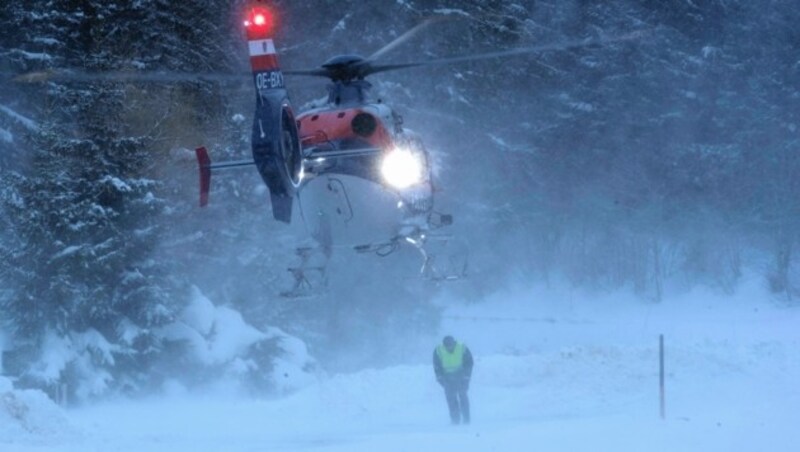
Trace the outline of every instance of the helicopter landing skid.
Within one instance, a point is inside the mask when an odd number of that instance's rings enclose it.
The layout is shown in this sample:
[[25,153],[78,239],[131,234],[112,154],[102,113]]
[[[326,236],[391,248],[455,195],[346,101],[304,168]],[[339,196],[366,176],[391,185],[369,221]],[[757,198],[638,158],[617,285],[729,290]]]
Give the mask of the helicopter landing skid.
[[315,259],[315,248],[307,247],[303,248],[297,248],[296,253],[302,262],[296,267],[290,267],[287,269],[291,274],[294,280],[293,287],[289,290],[281,292],[280,295],[287,298],[305,298],[317,295],[326,287],[328,282],[327,273],[327,259],[321,262],[319,259]]
[[465,244],[449,236],[433,235],[420,235],[416,237],[406,237],[405,240],[416,248],[421,254],[423,261],[420,273],[423,279],[434,281],[455,281],[466,277],[468,264],[468,250]]
[[393,239],[392,241],[384,243],[372,244],[358,245],[353,248],[356,252],[361,253],[374,253],[379,256],[383,257],[387,256],[397,250],[399,244],[397,239]]

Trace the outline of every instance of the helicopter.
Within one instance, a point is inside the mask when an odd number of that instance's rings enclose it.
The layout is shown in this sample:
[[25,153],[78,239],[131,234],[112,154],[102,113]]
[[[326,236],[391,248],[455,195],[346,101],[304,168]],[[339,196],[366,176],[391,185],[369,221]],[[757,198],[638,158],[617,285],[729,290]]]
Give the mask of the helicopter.
[[[325,268],[334,242],[350,244],[356,252],[372,252],[384,257],[405,244],[414,247],[422,256],[421,277],[437,281],[461,279],[467,274],[467,253],[462,249],[443,258],[429,251],[430,243],[447,243],[453,238],[435,232],[453,223],[453,216],[435,210],[434,197],[436,192],[430,155],[419,135],[403,126],[403,118],[387,104],[368,98],[371,83],[365,79],[373,74],[428,65],[448,64],[587,46],[638,38],[638,34],[602,39],[587,40],[398,64],[379,64],[377,59],[432,23],[432,18],[413,28],[369,57],[352,54],[335,55],[314,70],[281,70],[273,37],[276,21],[272,11],[259,0],[249,4],[244,25],[246,33],[256,101],[251,134],[252,160],[212,163],[204,146],[196,150],[200,173],[200,205],[208,204],[211,171],[254,164],[269,191],[274,220],[290,224],[298,215],[320,248],[298,248],[301,265],[289,268],[295,279],[295,287],[284,295],[294,295],[313,287],[308,278],[312,272],[324,283],[327,277]],[[325,104],[295,115],[287,91],[286,76],[309,76],[329,79]],[[322,253],[322,261],[312,256]]]
[[[419,274],[425,279],[436,281],[454,280],[466,277],[468,254],[458,240],[439,231],[453,224],[453,215],[437,211],[434,201],[438,188],[435,183],[432,158],[420,135],[404,126],[402,116],[386,103],[368,97],[371,84],[366,77],[385,72],[434,65],[445,65],[602,45],[612,42],[635,40],[646,34],[640,31],[621,36],[594,38],[483,53],[393,64],[378,62],[383,56],[441,18],[427,19],[366,58],[352,53],[333,56],[316,69],[294,70],[281,68],[275,40],[277,19],[267,1],[253,0],[246,6],[244,25],[255,97],[255,104],[250,141],[252,160],[212,162],[206,147],[196,148],[195,153],[199,168],[200,206],[208,206],[212,173],[222,169],[255,166],[269,193],[272,216],[276,221],[292,224],[301,221],[317,245],[298,248],[299,265],[288,268],[294,279],[294,288],[281,294],[292,297],[310,293],[327,282],[327,264],[334,246],[347,246],[358,252],[386,256],[405,246],[414,248],[423,259]],[[228,79],[225,75],[208,75],[193,73],[88,73],[77,71],[61,73],[47,71],[25,74],[15,79],[24,82],[38,82],[55,78],[83,81],[112,78],[132,82],[150,82]],[[328,79],[326,101],[296,115],[289,98],[286,79],[295,76]],[[456,251],[447,248],[456,243]],[[444,256],[432,250],[444,250]]]
[[[268,189],[274,220],[286,223],[302,221],[319,246],[298,248],[299,266],[288,268],[295,280],[294,287],[281,295],[298,296],[326,283],[326,264],[331,255],[334,242],[349,244],[359,253],[390,254],[403,245],[410,245],[422,255],[421,276],[433,280],[451,280],[465,277],[467,255],[449,256],[447,265],[441,265],[442,259],[430,252],[427,246],[431,241],[448,242],[452,237],[432,234],[436,230],[453,223],[452,216],[434,210],[434,183],[431,157],[419,135],[403,126],[403,118],[386,103],[369,100],[367,93],[371,85],[364,77],[391,67],[374,65],[371,60],[357,55],[340,55],[329,59],[318,69],[303,71],[282,71],[272,36],[275,21],[272,11],[263,6],[252,6],[245,23],[256,101],[251,134],[252,160],[212,163],[207,148],[201,147],[195,150],[200,172],[200,206],[208,205],[212,170],[254,165]],[[329,79],[327,99],[324,104],[295,115],[286,88],[285,75],[314,76]],[[382,53],[427,25],[423,23],[385,48]]]

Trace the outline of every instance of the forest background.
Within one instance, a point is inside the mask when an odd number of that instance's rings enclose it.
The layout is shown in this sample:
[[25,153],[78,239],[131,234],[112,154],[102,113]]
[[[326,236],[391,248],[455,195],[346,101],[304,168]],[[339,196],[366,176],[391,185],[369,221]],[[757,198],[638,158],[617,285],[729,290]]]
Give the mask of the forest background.
[[[439,325],[440,310],[429,301],[443,290],[474,304],[503,287],[528,280],[595,291],[632,290],[647,304],[701,285],[732,294],[745,274],[756,274],[781,303],[793,303],[800,293],[797,247],[800,236],[800,55],[800,11],[791,0],[747,1],[447,1],[274,1],[280,20],[276,38],[284,68],[314,68],[336,53],[371,53],[428,17],[446,17],[383,59],[400,62],[641,32],[641,38],[519,57],[411,70],[373,77],[373,94],[391,104],[424,139],[437,162],[438,208],[454,214],[453,234],[470,245],[469,279],[445,287],[414,279],[419,257],[407,252],[384,258],[338,253],[331,263],[331,284],[323,295],[307,300],[282,299],[296,245],[305,241],[301,225],[286,226],[272,221],[267,194],[255,171],[216,175],[211,207],[198,209],[196,164],[190,149],[204,143],[218,160],[248,158],[253,96],[250,82],[125,83],[99,78],[19,83],[13,77],[36,71],[204,73],[247,73],[248,65],[241,23],[245,2],[216,0],[52,1],[6,2],[0,9],[0,337],[4,372],[17,377],[17,385],[49,389],[63,384],[76,401],[118,393],[143,393],[173,380],[197,386],[232,372],[252,391],[275,391],[270,372],[292,336],[301,338],[324,369],[342,371],[404,358],[404,344]],[[198,360],[192,344],[212,344],[219,330],[185,321],[201,293],[255,330],[253,341],[233,356]],[[324,84],[316,80],[289,79],[288,84],[296,108],[323,96]]]

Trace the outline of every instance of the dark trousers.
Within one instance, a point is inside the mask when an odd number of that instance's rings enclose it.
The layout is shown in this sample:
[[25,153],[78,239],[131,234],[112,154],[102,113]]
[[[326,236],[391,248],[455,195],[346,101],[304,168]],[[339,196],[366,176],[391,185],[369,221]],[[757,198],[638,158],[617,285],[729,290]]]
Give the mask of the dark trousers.
[[458,377],[446,377],[442,379],[442,385],[444,389],[451,420],[454,424],[470,422],[470,407],[467,393],[468,389],[468,380]]

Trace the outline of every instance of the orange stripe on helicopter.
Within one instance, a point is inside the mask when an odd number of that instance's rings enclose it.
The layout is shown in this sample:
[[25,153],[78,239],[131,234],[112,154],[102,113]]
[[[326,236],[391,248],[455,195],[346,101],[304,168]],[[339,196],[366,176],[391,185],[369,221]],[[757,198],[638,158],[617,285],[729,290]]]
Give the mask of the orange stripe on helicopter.
[[[380,119],[370,113],[361,109],[354,108],[344,110],[317,112],[309,112],[298,117],[299,129],[302,145],[305,147],[325,144],[333,141],[350,139],[367,141],[370,146],[385,149],[389,148],[392,142],[392,136]],[[357,134],[353,127],[353,119],[360,114],[366,114],[375,119],[375,128],[370,134]]]

